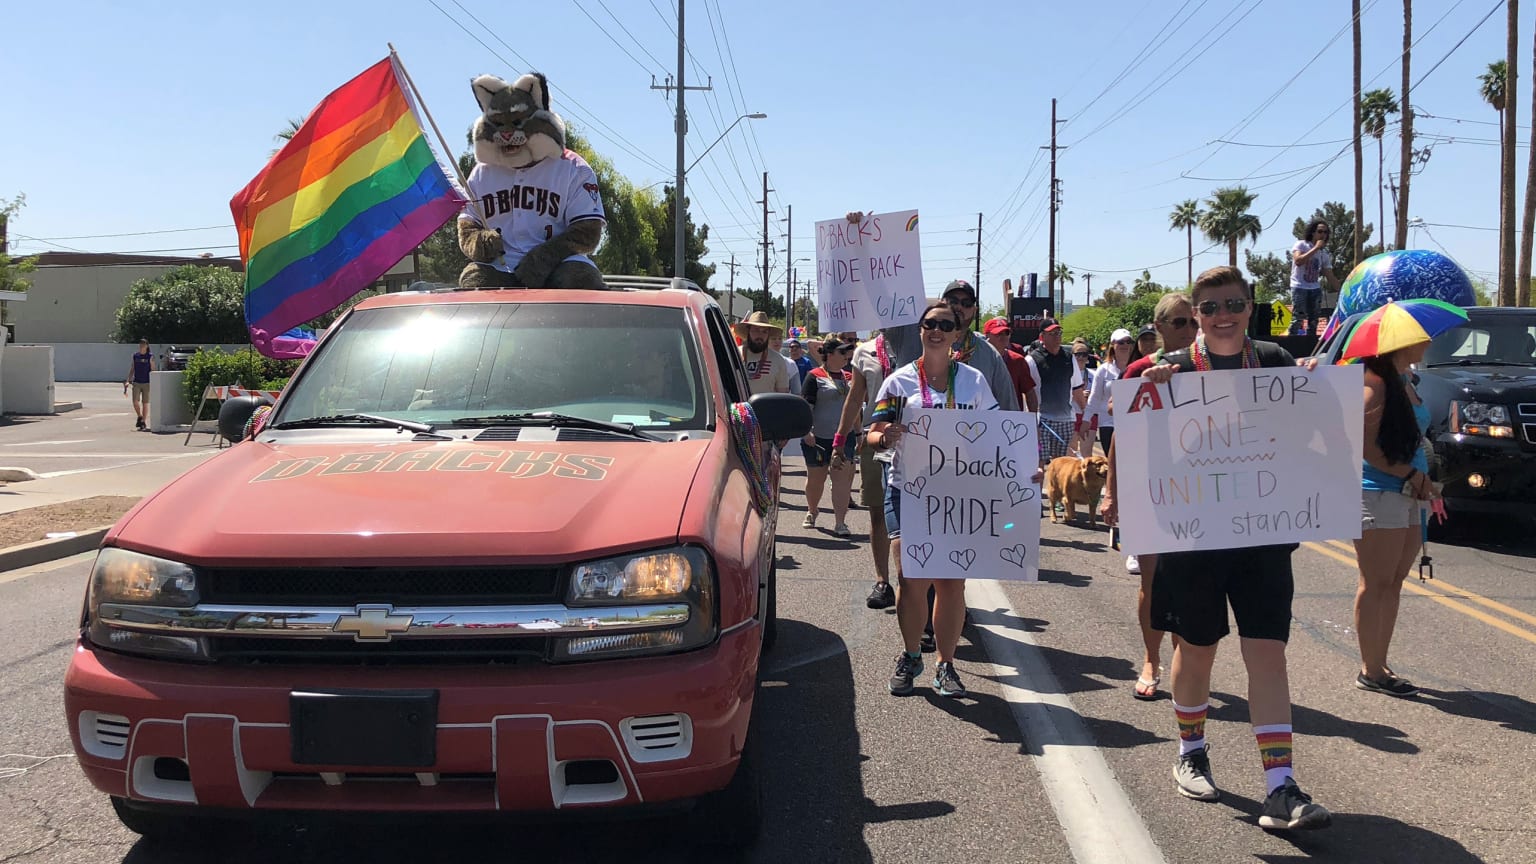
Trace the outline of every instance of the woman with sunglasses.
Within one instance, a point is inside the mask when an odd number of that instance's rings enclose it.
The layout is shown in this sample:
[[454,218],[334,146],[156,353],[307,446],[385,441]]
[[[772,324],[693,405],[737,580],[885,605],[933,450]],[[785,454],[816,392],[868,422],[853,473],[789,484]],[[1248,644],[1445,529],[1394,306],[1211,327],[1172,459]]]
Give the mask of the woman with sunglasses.
[[854,440],[841,442],[845,458],[833,461],[834,441],[842,412],[850,391],[852,375],[848,365],[855,346],[832,335],[817,350],[824,365],[811,369],[805,380],[802,395],[813,407],[813,430],[801,441],[807,468],[806,500],[808,509],[801,526],[809,529],[815,526],[821,499],[829,474],[832,479],[834,533],[839,537],[851,536],[845,520],[850,498],[853,475]]
[[[1157,554],[1127,555],[1126,568],[1129,574],[1139,576],[1140,585],[1137,594],[1137,616],[1144,641],[1144,656],[1141,670],[1133,689],[1133,697],[1146,702],[1158,698],[1161,668],[1160,655],[1163,632],[1152,627],[1150,599],[1157,560]],[[1161,362],[1164,354],[1188,348],[1196,338],[1197,326],[1190,297],[1180,292],[1171,292],[1161,297],[1154,310],[1153,338],[1161,341],[1162,347],[1152,346],[1152,350],[1132,362],[1121,377],[1128,379],[1140,377],[1144,372]],[[1115,456],[1112,446],[1108,451],[1113,473]]]
[[[952,358],[952,349],[960,331],[960,320],[949,304],[941,300],[930,303],[920,318],[923,352],[915,362],[900,366],[881,384],[867,441],[881,451],[896,448],[915,408],[998,409],[998,402],[981,372]],[[939,695],[961,697],[967,693],[952,665],[965,617],[965,582],[963,578],[910,579],[903,575],[898,578],[897,604],[898,620],[904,645],[888,687],[897,696],[912,694],[915,679],[923,670],[921,641],[928,616],[927,597],[930,588],[935,592],[933,618],[938,662],[932,686]],[[898,449],[888,471],[884,517],[895,558],[901,559],[900,524],[903,466]]]
[[[1120,378],[1124,369],[1128,367],[1133,358],[1134,344],[1131,334],[1128,329],[1118,328],[1111,335],[1111,348],[1107,360],[1093,372],[1084,413],[1091,425],[1097,424],[1099,443],[1105,454],[1109,452],[1114,432],[1114,421],[1110,405],[1111,382]],[[1091,442],[1085,442],[1085,451],[1091,450]]]
[[[1259,815],[1259,826],[1272,830],[1323,828],[1331,824],[1331,814],[1298,787],[1292,773],[1292,720],[1285,651],[1289,634],[1294,587],[1291,560],[1293,545],[1265,546],[1163,553],[1159,556],[1151,600],[1152,626],[1176,634],[1171,686],[1180,740],[1180,756],[1173,769],[1178,793],[1193,800],[1215,801],[1220,795],[1212,776],[1204,730],[1217,645],[1229,632],[1228,605],[1236,619],[1248,681],[1249,715],[1269,791]],[[1199,372],[1299,365],[1289,353],[1275,343],[1251,341],[1247,335],[1253,297],[1239,269],[1225,265],[1202,272],[1191,289],[1201,333],[1190,348],[1168,354],[1142,377],[1164,384],[1177,372]],[[1106,522],[1117,522],[1113,487],[1105,511]],[[1315,367],[1315,360],[1300,365]]]

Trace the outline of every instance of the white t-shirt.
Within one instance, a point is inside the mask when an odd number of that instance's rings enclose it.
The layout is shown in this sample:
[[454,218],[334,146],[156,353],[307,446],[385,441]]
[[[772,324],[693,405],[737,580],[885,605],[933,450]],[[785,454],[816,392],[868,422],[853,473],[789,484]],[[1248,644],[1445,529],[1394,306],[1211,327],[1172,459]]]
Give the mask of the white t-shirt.
[[794,392],[792,388],[795,376],[794,364],[782,355],[770,348],[759,355],[749,351],[743,346],[741,350],[748,377],[750,394],[755,395],[763,393],[785,393]]
[[[477,199],[489,225],[501,234],[505,247],[505,259],[494,266],[510,273],[531,249],[565,231],[572,223],[589,219],[606,220],[595,173],[579,154],[566,149],[562,157],[546,159],[525,168],[513,169],[478,162],[468,177],[468,192]],[[458,218],[477,225],[483,224],[475,207],[471,206]],[[592,263],[585,255],[573,255],[565,259]]]
[[1296,242],[1291,251],[1292,261],[1290,287],[1311,290],[1321,290],[1321,273],[1331,266],[1331,258],[1326,249],[1322,249],[1306,261],[1298,264],[1296,258],[1313,248],[1313,244],[1304,240]]
[[1123,370],[1112,360],[1101,363],[1093,373],[1084,413],[1084,421],[1090,423],[1097,417],[1099,428],[1113,427],[1114,423],[1113,415],[1109,413],[1112,382],[1121,378]]
[[[948,405],[947,393],[928,388],[932,404],[924,406],[922,395],[922,385],[915,362],[901,366],[885,379],[877,396],[872,422],[909,423],[915,418],[909,408],[944,408],[997,410],[999,405],[984,376],[974,368],[964,363],[956,363],[954,405]],[[899,447],[877,452],[876,458],[891,463],[888,485],[895,486],[901,482]]]

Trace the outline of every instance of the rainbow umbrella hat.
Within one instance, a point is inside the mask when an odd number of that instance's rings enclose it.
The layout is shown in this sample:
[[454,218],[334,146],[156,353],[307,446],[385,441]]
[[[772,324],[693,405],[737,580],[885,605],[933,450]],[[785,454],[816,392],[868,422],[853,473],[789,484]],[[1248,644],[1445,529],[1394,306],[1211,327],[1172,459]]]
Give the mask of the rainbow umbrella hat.
[[1463,308],[1444,301],[1432,299],[1410,299],[1402,301],[1390,301],[1361,320],[1350,336],[1342,355],[1346,359],[1352,359],[1377,356],[1429,341],[1447,331],[1468,321],[1468,316]]

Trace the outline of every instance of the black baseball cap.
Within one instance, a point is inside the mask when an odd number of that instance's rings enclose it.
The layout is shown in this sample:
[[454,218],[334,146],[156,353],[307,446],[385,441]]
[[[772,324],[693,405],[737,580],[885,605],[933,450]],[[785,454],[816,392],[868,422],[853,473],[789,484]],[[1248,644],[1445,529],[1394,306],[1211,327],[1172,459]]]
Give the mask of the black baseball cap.
[[950,282],[946,287],[941,296],[942,298],[946,298],[954,292],[963,290],[971,295],[973,299],[978,296],[976,290],[968,281],[957,279]]

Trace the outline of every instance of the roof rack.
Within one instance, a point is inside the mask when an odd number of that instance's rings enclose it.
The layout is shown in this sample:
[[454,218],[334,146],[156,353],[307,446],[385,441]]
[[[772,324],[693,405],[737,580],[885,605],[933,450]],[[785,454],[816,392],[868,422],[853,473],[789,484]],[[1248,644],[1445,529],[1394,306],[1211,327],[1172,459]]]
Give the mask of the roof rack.
[[686,278],[636,275],[604,275],[604,281],[609,289],[652,290],[681,289],[706,293],[698,284]]

